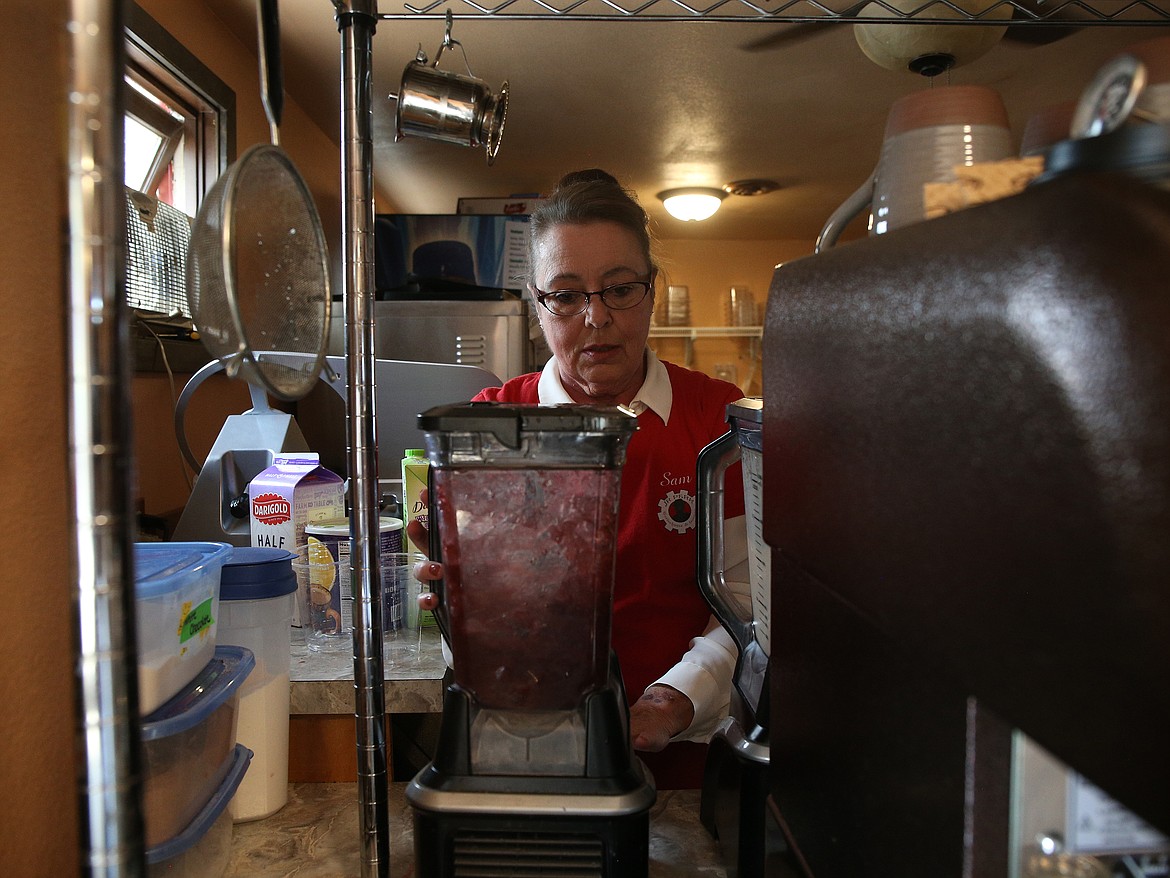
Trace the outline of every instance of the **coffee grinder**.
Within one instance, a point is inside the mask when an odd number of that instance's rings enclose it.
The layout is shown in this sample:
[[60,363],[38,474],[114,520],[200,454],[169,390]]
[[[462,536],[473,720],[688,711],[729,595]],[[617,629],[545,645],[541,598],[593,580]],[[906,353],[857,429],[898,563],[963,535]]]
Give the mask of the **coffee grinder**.
[[[762,440],[763,400],[746,397],[726,407],[729,431],[706,447],[699,455],[697,470],[697,573],[701,590],[717,618],[733,638],[740,652],[733,680],[730,715],[719,725],[709,745],[700,804],[700,821],[718,842],[730,874],[742,878],[761,878],[769,853],[785,849],[783,839],[766,816],[769,756],[769,664],[771,612],[771,556],[762,534]],[[748,552],[747,561],[727,570],[723,541],[725,472],[738,461],[742,461]]]
[[445,564],[436,616],[451,650],[453,683],[447,688],[435,757],[406,788],[414,814],[416,869],[420,876],[503,875],[646,876],[648,867],[649,810],[657,796],[646,771],[630,747],[627,700],[610,637],[621,467],[637,420],[622,408],[471,403],[430,409],[419,416],[430,466],[431,555]]

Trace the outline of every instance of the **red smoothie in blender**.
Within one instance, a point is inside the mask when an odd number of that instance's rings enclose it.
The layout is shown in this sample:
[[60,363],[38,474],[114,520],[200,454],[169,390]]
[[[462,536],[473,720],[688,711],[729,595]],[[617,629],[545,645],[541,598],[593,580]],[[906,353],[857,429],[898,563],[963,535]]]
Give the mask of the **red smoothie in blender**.
[[604,685],[608,674],[610,626],[620,473],[619,469],[437,469],[433,474],[445,573],[445,593],[456,682],[475,697],[481,707],[529,710],[575,709],[585,694]]

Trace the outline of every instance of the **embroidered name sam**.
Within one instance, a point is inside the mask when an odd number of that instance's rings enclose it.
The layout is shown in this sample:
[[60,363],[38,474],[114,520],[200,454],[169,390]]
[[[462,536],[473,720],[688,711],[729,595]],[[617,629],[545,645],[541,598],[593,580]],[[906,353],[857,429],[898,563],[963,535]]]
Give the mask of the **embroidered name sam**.
[[693,474],[687,474],[676,476],[666,472],[660,482],[660,487],[674,487],[690,485],[693,479]]

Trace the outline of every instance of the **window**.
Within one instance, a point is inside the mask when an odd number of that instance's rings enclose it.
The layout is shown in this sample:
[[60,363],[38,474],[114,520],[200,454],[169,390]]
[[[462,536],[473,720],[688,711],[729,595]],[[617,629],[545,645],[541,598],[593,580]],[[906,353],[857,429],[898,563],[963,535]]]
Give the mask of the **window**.
[[126,70],[123,96],[125,175],[127,195],[127,298],[135,310],[190,318],[185,289],[185,262],[191,222],[203,197],[230,162],[234,148],[235,93],[133,2],[126,5]]

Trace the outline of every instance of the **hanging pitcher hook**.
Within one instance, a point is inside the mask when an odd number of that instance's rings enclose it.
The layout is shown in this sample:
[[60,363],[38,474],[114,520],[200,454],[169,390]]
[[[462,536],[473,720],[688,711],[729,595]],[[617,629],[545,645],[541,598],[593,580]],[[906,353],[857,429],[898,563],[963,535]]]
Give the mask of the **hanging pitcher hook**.
[[445,30],[442,42],[436,54],[435,60],[431,67],[437,67],[444,50],[454,46],[458,46],[463,55],[464,64],[469,76],[474,77],[474,73],[471,70],[465,49],[460,42],[452,38],[453,16],[451,9],[447,8],[445,18]]

